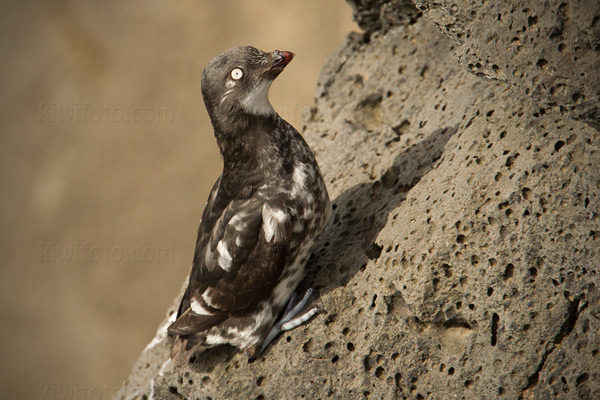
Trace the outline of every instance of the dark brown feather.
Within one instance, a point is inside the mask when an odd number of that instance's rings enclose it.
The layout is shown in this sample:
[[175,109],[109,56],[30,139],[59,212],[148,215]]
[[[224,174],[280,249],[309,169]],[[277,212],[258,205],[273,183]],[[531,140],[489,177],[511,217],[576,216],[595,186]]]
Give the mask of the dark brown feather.
[[194,314],[189,307],[174,323],[169,326],[168,330],[169,334],[176,335],[187,335],[198,332],[201,332],[224,321],[228,317],[226,313],[220,313],[209,316]]
[[[286,261],[289,250],[287,243],[280,243],[275,241],[267,242],[262,229],[262,209],[264,202],[253,198],[243,202],[233,201],[226,207],[212,229],[208,227],[200,232],[213,232],[207,240],[200,234],[198,240],[205,241],[205,246],[197,246],[196,253],[205,254],[208,245],[214,255],[209,260],[196,254],[195,261],[188,287],[182,300],[177,320],[169,328],[169,334],[186,335],[203,331],[224,321],[230,313],[253,308],[268,297],[278,282]],[[193,312],[189,307],[193,297],[203,304],[202,295],[208,289],[210,296],[210,307],[216,311],[215,315],[200,315]],[[223,270],[218,264],[217,246],[220,241],[224,242],[232,259],[229,271]],[[291,223],[282,227],[285,231],[282,236],[288,238],[291,234]],[[244,230],[236,229],[236,224],[229,224],[234,216],[239,224],[243,224]],[[201,223],[211,222],[210,217]],[[208,204],[207,208],[213,209],[213,204]],[[274,202],[273,207],[280,205]]]

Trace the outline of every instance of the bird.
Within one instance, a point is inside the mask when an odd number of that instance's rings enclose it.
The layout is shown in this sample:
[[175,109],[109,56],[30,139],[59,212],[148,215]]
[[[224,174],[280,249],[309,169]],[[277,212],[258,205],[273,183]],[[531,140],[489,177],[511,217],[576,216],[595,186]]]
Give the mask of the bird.
[[249,45],[229,49],[213,58],[205,67],[201,80],[201,91],[223,162],[223,170],[210,192],[198,230],[191,273],[174,321],[167,329],[172,338],[171,359],[176,365],[184,365],[196,354],[219,345],[233,345],[252,357],[258,357],[279,333],[304,323],[323,310],[323,305],[316,290],[309,288],[304,293],[296,292],[316,243],[331,215],[331,204],[323,177],[312,151],[298,131],[275,111],[268,98],[269,87],[294,57],[294,53],[287,51],[264,52]]

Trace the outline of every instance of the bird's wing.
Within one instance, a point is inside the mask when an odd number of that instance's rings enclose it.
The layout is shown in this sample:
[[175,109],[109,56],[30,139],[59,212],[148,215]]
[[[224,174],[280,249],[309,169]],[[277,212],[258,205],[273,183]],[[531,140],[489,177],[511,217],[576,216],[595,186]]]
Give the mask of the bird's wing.
[[[213,186],[210,193],[202,215],[197,234],[195,250],[194,254],[192,271],[189,278],[189,282],[191,282],[195,269],[199,268],[202,261],[203,249],[210,237],[211,232],[228,203],[222,204],[218,199],[218,194],[222,176],[220,176]],[[188,286],[180,303],[177,315],[178,319],[190,306],[190,285],[188,282]]]
[[223,210],[211,229],[209,225],[200,228],[192,272],[187,290],[182,301],[178,318],[169,328],[170,334],[185,335],[205,330],[223,321],[229,317],[252,309],[269,296],[278,282],[289,252],[289,241],[291,233],[291,217],[282,202],[272,201],[268,202],[255,198],[244,200],[232,201]]

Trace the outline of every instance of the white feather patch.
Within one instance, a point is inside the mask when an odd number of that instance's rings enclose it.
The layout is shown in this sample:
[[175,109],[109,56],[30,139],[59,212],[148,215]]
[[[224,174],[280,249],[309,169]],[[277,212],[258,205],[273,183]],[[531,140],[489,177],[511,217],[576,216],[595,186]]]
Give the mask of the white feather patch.
[[307,175],[305,170],[305,166],[301,164],[295,166],[293,174],[293,183],[291,195],[294,197],[298,195],[302,191],[304,191],[306,187]]
[[211,299],[210,294],[211,289],[209,288],[202,293],[202,298],[208,306],[215,308],[219,308],[212,302],[212,297]]
[[229,343],[240,348],[247,348],[257,344],[261,336],[257,334],[260,327],[267,325],[271,325],[275,319],[272,307],[263,307],[259,306],[252,316],[254,320],[252,324],[241,329],[237,327],[228,327],[227,334],[233,337],[229,341]]
[[241,212],[239,212],[232,217],[229,222],[229,225],[232,225],[235,229],[237,231],[243,231],[246,227],[247,224],[243,222],[243,218],[247,217],[247,213]]
[[270,243],[275,237],[275,241],[279,240],[283,237],[282,233],[283,229],[283,224],[289,219],[289,215],[284,212],[283,210],[279,209],[272,208],[265,204],[262,210],[262,214],[263,222],[262,226],[265,236],[265,240]]
[[202,304],[196,300],[197,299],[192,298],[190,305],[191,310],[196,314],[201,315],[212,315],[214,314],[210,312],[205,308],[204,308]]
[[205,258],[205,263],[208,264],[209,264],[212,259],[212,253],[209,246],[206,247]]
[[242,105],[249,114],[262,115],[274,114],[275,112],[268,98],[268,94],[272,81],[270,80],[261,80],[258,85],[254,88],[242,102]]
[[206,338],[206,344],[212,346],[229,343],[227,339],[219,335],[215,334],[208,334]]
[[232,262],[232,258],[227,248],[225,243],[221,240],[218,244],[217,247],[217,251],[219,254],[218,264],[223,270],[228,271],[230,270]]

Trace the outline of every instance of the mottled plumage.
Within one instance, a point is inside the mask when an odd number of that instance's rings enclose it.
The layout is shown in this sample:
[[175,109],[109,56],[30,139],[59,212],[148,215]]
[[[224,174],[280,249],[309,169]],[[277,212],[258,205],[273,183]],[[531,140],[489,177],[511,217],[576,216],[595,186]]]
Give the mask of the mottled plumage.
[[[275,112],[268,99],[269,85],[292,59],[293,53],[275,51],[268,54],[249,46],[230,49],[211,60],[202,74],[202,94],[224,162],[223,172],[212,189],[201,220],[189,283],[181,302],[176,320],[168,329],[175,338],[171,357],[179,364],[186,362],[193,353],[218,344],[232,344],[253,355],[259,354],[278,331],[288,329],[302,322],[314,314],[315,306],[310,306],[310,295],[285,307],[301,279],[316,238],[322,230],[330,215],[330,203],[324,182],[311,150],[298,132]],[[278,316],[283,319],[276,324]]]

